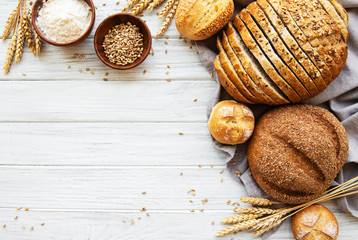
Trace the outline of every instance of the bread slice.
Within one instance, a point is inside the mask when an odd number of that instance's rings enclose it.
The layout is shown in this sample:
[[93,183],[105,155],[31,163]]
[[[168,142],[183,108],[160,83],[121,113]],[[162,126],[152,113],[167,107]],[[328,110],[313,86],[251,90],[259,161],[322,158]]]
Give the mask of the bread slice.
[[[275,11],[267,1],[268,0],[258,0],[257,3],[258,5],[264,13],[266,17],[261,19],[267,19],[271,24],[275,31],[269,30],[273,32],[277,33],[290,51],[297,60],[307,72],[321,93],[327,86],[323,79],[322,74],[319,70],[314,63],[319,61],[319,57],[316,62],[315,56],[318,56],[318,53],[315,53],[315,51],[310,44],[303,45],[308,53],[308,54],[300,47],[298,43],[288,30],[285,25]],[[324,62],[322,63],[327,71],[326,71],[329,75],[324,77],[332,78],[330,72]],[[315,61],[311,61],[310,57],[314,60]]]
[[302,101],[302,100],[295,90],[280,76],[276,70],[272,65],[258,46],[255,40],[251,35],[249,31],[245,25],[239,17],[235,17],[233,23],[241,37],[244,42],[248,48],[255,57],[269,77],[292,102],[295,103]]
[[310,42],[312,46],[316,48],[320,55],[324,56],[325,62],[330,68],[334,79],[339,75],[345,64],[347,56],[347,48],[346,43],[342,37],[339,28],[335,22],[324,10],[317,0],[302,0],[293,2],[290,0],[280,0],[292,15],[296,23]]
[[241,37],[237,32],[233,26],[231,22],[229,22],[226,32],[228,37],[229,42],[236,55],[241,62],[245,70],[257,86],[268,96],[273,100],[273,104],[277,105],[291,103],[287,98],[275,84],[267,75],[257,61],[252,55],[249,50],[244,43]]
[[337,24],[340,29],[341,34],[346,43],[347,42],[349,35],[348,31],[347,26],[343,20],[339,15],[329,0],[318,0],[319,2],[327,13],[328,14],[330,15]]
[[257,4],[256,2],[252,2],[246,9],[250,13],[257,24],[264,33],[266,37],[274,48],[280,57],[295,74],[308,91],[310,96],[314,96],[318,94],[319,90],[311,78],[304,69],[299,63],[284,43],[265,15],[265,14]]
[[230,44],[227,36],[225,31],[223,31],[222,38],[222,43],[223,47],[233,66],[236,72],[249,91],[256,97],[257,101],[256,103],[258,103],[273,104],[273,100],[266,95],[254,82],[245,70],[241,63],[239,59],[234,52]]
[[277,54],[264,34],[253,19],[246,9],[243,9],[240,13],[236,18],[240,18],[247,28],[251,33],[261,51],[262,51],[268,60],[269,60],[276,70],[283,78],[296,92],[302,100],[306,100],[310,97],[310,93],[307,90],[302,84],[288,67]]
[[252,102],[256,103],[257,101],[256,97],[251,94],[250,92],[242,82],[235,70],[223,47],[219,37],[217,39],[217,47],[220,51],[219,55],[219,59],[222,66],[228,77],[242,95],[247,99]]
[[220,62],[219,57],[218,55],[215,59],[214,63],[214,67],[218,76],[219,81],[220,83],[229,94],[237,101],[245,103],[253,104],[254,103],[250,101],[243,96],[238,90],[235,86],[229,79],[226,73],[222,67],[221,63]]
[[305,52],[310,58],[313,63],[314,63],[321,73],[326,85],[327,85],[334,80],[333,74],[331,70],[324,60],[324,56],[319,53],[310,43],[305,35],[302,31],[297,25],[287,8],[283,7],[280,0],[266,0],[280,17],[282,21],[289,31],[292,34],[299,45]]
[[337,12],[340,16],[341,18],[344,22],[346,26],[348,26],[349,18],[349,16],[347,12],[340,3],[336,0],[329,0],[330,2],[334,7]]

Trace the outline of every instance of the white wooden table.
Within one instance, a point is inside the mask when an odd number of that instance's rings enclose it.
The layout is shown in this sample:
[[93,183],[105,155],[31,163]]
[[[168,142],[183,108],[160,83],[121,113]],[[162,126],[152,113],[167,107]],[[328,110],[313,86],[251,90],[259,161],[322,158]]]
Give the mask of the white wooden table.
[[[93,33],[83,44],[68,48],[59,48],[44,44],[40,58],[34,59],[27,49],[21,63],[12,67],[9,75],[0,75],[0,240],[35,240],[66,239],[80,240],[129,239],[216,239],[213,234],[225,227],[219,223],[221,219],[231,214],[234,206],[227,205],[227,200],[236,201],[246,194],[244,187],[233,179],[225,170],[221,175],[220,170],[225,169],[225,154],[213,148],[207,126],[206,108],[212,100],[215,83],[202,64],[194,46],[190,49],[190,43],[178,39],[178,34],[173,24],[166,34],[170,39],[161,38],[153,41],[154,55],[150,55],[144,63],[135,69],[126,71],[111,70],[99,61],[93,50]],[[350,239],[357,234],[358,220],[340,211],[334,201],[324,204],[335,213],[340,225],[340,239]],[[97,16],[95,28],[108,15],[119,12],[124,1],[118,6],[112,1],[96,0]],[[2,1],[0,12],[0,26],[1,32],[9,14],[15,6],[16,0]],[[270,239],[292,239],[290,223],[286,222]],[[161,24],[153,12],[144,16],[153,34]],[[252,239],[252,233],[242,233],[222,239]],[[9,40],[0,44],[0,56],[3,64]],[[195,196],[187,192],[195,188]],[[73,54],[83,54],[83,59]],[[209,202],[201,204],[206,197]],[[142,212],[143,207],[148,211]]]

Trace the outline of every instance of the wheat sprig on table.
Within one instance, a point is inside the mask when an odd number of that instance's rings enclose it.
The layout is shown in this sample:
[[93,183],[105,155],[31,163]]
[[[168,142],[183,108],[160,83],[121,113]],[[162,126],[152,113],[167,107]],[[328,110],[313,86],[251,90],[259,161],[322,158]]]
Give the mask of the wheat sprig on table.
[[164,34],[166,30],[167,30],[175,15],[175,13],[179,3],[179,0],[175,0],[174,4],[167,15],[160,28],[155,37],[156,38],[157,38],[163,34]]
[[[219,237],[224,236],[244,230],[255,231],[254,235],[259,236],[268,231],[278,226],[286,219],[308,207],[314,204],[338,198],[355,194],[358,194],[358,177],[356,177],[340,185],[328,190],[321,196],[309,202],[294,206],[276,209],[252,207],[242,208],[235,208],[233,212],[241,212],[242,214],[225,218],[222,222],[224,224],[235,224],[215,234]],[[245,203],[250,203],[254,205],[269,206],[274,204],[278,204],[280,203],[261,198],[240,198]]]
[[10,67],[14,56],[15,55],[16,47],[17,37],[16,33],[14,33],[11,38],[7,53],[5,62],[4,67],[4,73],[6,74],[10,71]]
[[36,55],[36,51],[35,40],[34,42],[32,31],[30,26],[29,21],[30,12],[28,12],[26,16],[25,14],[26,27],[25,32],[25,38],[28,44],[28,47],[33,54],[35,57]]
[[166,0],[153,0],[153,2],[149,5],[148,10],[152,10],[157,7]]
[[137,15],[141,13],[145,10],[152,10],[157,7],[165,1],[167,1],[166,2],[163,8],[158,15],[159,20],[160,19],[164,17],[165,17],[164,21],[163,21],[159,30],[156,34],[155,36],[156,38],[164,34],[166,30],[167,30],[173,19],[175,15],[177,8],[179,4],[180,0],[127,0],[126,4],[125,5],[122,10],[122,12],[128,11],[129,9],[131,14]]
[[5,40],[10,33],[15,21],[17,13],[18,13],[18,7],[16,7],[10,15],[6,22],[5,28],[2,36],[3,41]]
[[19,27],[18,32],[17,42],[16,47],[15,59],[15,63],[18,64],[20,62],[23,52],[23,46],[25,41],[26,23],[26,13],[23,13],[22,17],[21,18]]

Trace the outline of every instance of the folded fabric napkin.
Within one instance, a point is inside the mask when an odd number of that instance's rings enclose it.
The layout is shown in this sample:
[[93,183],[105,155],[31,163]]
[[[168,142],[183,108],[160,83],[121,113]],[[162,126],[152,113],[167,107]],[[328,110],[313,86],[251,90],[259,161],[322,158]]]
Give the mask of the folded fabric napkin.
[[[348,42],[348,60],[343,70],[337,79],[322,93],[315,97],[305,101],[305,103],[318,105],[327,109],[334,113],[344,126],[349,136],[350,148],[348,158],[345,164],[332,185],[340,184],[354,177],[358,176],[358,27],[358,0],[340,0],[341,4],[347,9],[349,16],[349,23],[348,28],[350,36]],[[226,161],[227,168],[233,176],[239,181],[241,180],[250,196],[257,197],[268,197],[256,183],[250,173],[246,153],[247,144],[243,144],[235,146],[222,145],[213,139],[215,146],[228,154]],[[208,118],[212,108],[218,101],[229,99],[233,99],[221,87],[214,69],[213,64],[215,58],[218,53],[216,46],[216,42],[217,34],[208,40],[197,42],[198,49],[203,63],[212,74],[217,83],[217,89],[214,96],[214,100],[208,109]],[[339,199],[338,203],[342,210],[349,213],[358,219],[358,196],[355,195]],[[252,105],[251,107],[257,120],[265,112],[273,107],[262,105]],[[236,1],[237,12],[253,1],[247,0]],[[237,176],[236,171],[241,173],[240,177]]]

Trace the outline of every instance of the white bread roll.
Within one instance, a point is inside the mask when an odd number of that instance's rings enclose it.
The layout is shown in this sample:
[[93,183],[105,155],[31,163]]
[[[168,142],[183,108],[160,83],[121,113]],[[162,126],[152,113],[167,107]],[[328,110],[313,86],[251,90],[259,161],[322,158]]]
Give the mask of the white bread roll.
[[224,27],[228,23],[232,16],[234,12],[234,5],[233,0],[203,0],[199,1],[195,0],[181,0],[177,9],[175,18],[176,26],[180,34],[189,39],[194,40],[203,40],[208,38],[212,36]]
[[215,139],[220,143],[232,145],[239,144],[246,142],[251,136],[253,132],[255,123],[254,116],[250,108],[243,104],[228,100],[219,102],[213,109],[208,123],[210,132]]

